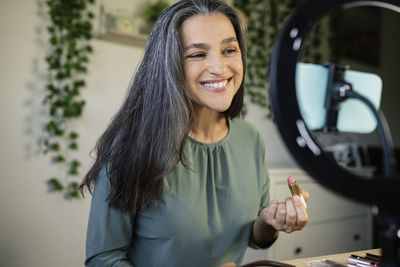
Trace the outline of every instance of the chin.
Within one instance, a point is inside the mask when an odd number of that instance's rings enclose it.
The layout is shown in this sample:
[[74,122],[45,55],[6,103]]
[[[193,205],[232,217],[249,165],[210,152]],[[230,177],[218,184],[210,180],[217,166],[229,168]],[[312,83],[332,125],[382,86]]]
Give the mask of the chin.
[[230,108],[232,101],[232,99],[223,99],[219,98],[221,99],[214,99],[214,101],[194,101],[195,105],[200,109],[205,108],[209,110],[217,112],[222,113],[226,111]]
[[213,108],[212,109],[218,112],[222,113],[226,111],[230,108],[231,104],[232,103],[230,103],[226,105]]

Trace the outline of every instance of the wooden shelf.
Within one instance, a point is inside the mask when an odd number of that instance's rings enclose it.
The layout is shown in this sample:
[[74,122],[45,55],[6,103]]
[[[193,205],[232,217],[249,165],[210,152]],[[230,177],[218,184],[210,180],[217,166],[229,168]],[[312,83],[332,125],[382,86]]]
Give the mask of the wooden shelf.
[[120,31],[115,30],[111,30],[106,33],[98,36],[97,37],[98,39],[117,43],[131,46],[135,46],[144,47],[146,43],[148,36],[149,35],[142,34],[128,33]]

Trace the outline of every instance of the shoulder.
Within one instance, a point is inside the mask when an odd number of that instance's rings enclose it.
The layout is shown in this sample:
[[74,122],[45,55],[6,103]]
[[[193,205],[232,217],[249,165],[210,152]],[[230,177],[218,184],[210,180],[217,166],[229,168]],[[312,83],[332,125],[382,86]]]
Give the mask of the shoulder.
[[233,118],[235,119],[230,120],[230,124],[231,130],[233,134],[242,136],[253,137],[261,138],[261,135],[258,129],[252,124],[248,121],[244,119],[238,118]]
[[244,119],[239,118],[235,118],[231,120],[230,121],[230,134],[233,142],[238,143],[240,143],[244,145],[247,145],[259,147],[264,147],[264,142],[262,134],[259,131],[255,126],[248,121]]
[[97,177],[94,187],[93,192],[92,201],[93,203],[93,200],[104,202],[102,201],[106,202],[106,200],[110,192],[111,188],[110,182],[107,173],[106,167],[104,166],[100,171]]

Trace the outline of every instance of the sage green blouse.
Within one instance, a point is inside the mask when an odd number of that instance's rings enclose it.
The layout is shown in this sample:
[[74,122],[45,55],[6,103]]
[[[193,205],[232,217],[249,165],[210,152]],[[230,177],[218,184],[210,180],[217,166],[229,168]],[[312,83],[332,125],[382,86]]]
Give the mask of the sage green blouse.
[[165,266],[172,267],[213,266],[220,267],[223,263],[232,262],[240,264],[247,246],[251,244],[252,225],[260,210],[269,204],[269,184],[264,159],[264,142],[255,127],[241,119],[229,120],[229,131],[226,137],[219,142],[208,144],[199,142],[189,137],[185,147],[185,152],[191,169],[187,169],[180,162],[176,167],[164,180],[164,201],[155,206],[147,207],[136,215],[136,229],[133,229],[132,219],[129,213],[124,213],[108,205],[106,201],[109,190],[109,182],[104,171],[99,176],[93,193],[88,225],[86,245],[86,266],[119,266],[156,267]]

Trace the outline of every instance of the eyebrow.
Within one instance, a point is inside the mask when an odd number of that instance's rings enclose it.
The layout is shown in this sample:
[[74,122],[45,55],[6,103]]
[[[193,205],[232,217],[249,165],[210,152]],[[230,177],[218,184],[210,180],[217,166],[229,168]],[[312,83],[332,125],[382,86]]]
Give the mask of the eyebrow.
[[[199,48],[208,49],[210,46],[208,44],[204,43],[195,43],[191,44],[186,47],[185,46],[185,51],[190,49],[193,48]],[[221,42],[221,44],[231,43],[232,42],[237,42],[238,44],[238,41],[236,37],[232,37],[224,39]]]

